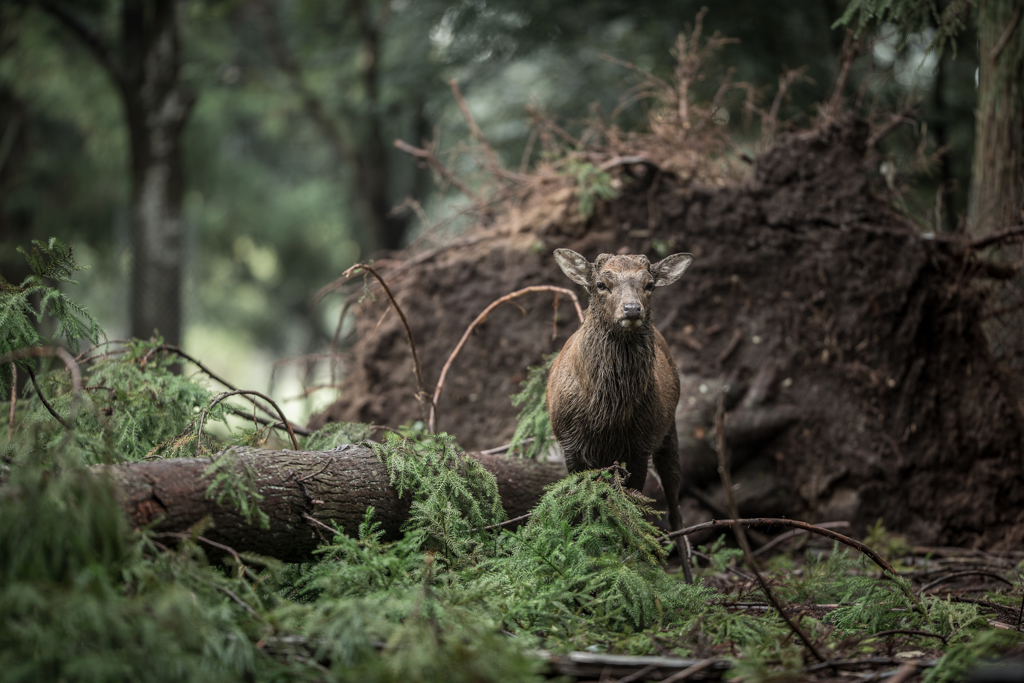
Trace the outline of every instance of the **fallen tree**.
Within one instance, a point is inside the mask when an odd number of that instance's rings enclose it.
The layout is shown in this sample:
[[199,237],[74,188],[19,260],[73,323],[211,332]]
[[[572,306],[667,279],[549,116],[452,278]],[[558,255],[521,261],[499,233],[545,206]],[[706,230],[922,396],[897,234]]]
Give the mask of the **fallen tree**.
[[[387,539],[397,539],[410,507],[409,494],[401,499],[389,482],[388,472],[369,447],[348,444],[332,451],[281,451],[236,447],[220,453],[216,458],[230,458],[228,464],[262,498],[257,503],[268,519],[264,528],[219,490],[207,495],[214,478],[207,474],[212,458],[169,459],[117,465],[106,467],[123,490],[122,507],[135,529],[148,526],[158,534],[185,534],[208,517],[213,526],[202,532],[202,542],[215,549],[222,545],[237,552],[253,552],[291,562],[309,561],[334,524],[354,537],[370,505]],[[509,519],[527,513],[539,501],[545,486],[565,476],[564,465],[538,462],[500,455],[473,454],[474,458],[496,477],[501,499]]]

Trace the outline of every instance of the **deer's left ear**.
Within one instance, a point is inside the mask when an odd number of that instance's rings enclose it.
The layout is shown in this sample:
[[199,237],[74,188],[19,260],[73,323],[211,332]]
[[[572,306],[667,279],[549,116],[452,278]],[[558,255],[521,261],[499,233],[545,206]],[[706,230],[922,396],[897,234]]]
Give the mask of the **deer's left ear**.
[[651,266],[651,271],[655,278],[654,285],[658,287],[669,285],[677,281],[692,262],[693,256],[688,253],[678,253],[669,256]]

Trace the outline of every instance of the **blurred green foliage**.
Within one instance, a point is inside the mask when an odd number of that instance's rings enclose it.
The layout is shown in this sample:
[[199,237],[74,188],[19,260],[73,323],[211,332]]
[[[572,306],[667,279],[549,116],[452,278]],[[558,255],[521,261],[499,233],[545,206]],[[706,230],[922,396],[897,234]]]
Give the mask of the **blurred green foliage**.
[[[442,155],[457,148],[468,130],[445,83],[455,77],[484,133],[507,165],[518,167],[532,129],[525,106],[532,102],[578,134],[589,116],[607,116],[637,76],[602,55],[624,59],[671,81],[675,35],[693,21],[702,3],[688,0],[549,2],[364,1],[348,6],[325,2],[182,0],[183,80],[199,98],[185,133],[186,325],[197,333],[186,343],[261,349],[273,356],[296,355],[320,348],[334,331],[336,309],[311,310],[310,295],[358,259],[370,256],[360,181],[370,167],[383,171],[391,206],[415,198],[433,219],[451,212],[452,197],[439,197],[413,161],[390,147],[395,137],[417,144],[437,132]],[[10,282],[27,276],[13,250],[50,234],[77,243],[80,257],[94,268],[84,274],[85,304],[116,337],[126,328],[128,258],[128,141],[116,90],[89,52],[32,3],[0,1],[0,270]],[[853,64],[846,92],[863,107],[884,110],[913,95],[928,129],[901,126],[882,142],[883,156],[914,186],[897,188],[911,214],[933,214],[937,187],[945,187],[943,225],[950,229],[965,207],[973,124],[974,47],[968,33],[950,38],[958,47],[918,70],[923,46],[868,21],[860,32],[863,40],[880,39]],[[743,1],[707,12],[704,30],[736,37],[694,85],[695,97],[708,99],[729,68],[764,104],[771,101],[778,76],[787,68],[807,65],[807,80],[794,86],[779,113],[787,125],[804,125],[829,95],[838,69],[844,33],[833,25],[846,8],[839,0],[809,4]],[[117,16],[115,0],[69,4],[98,34],[113,32]],[[742,146],[759,138],[756,121],[747,128],[742,92],[735,91],[724,100],[730,130]],[[309,95],[318,102],[327,123],[320,126],[275,53],[268,17]],[[916,155],[922,133],[933,148],[949,145],[947,159],[923,168]],[[616,123],[627,130],[644,121],[642,105],[627,107]],[[453,168],[471,176],[474,161],[462,156]],[[408,241],[422,229],[407,210]],[[330,143],[325,125],[345,141],[340,149]],[[580,208],[596,187],[583,182]]]

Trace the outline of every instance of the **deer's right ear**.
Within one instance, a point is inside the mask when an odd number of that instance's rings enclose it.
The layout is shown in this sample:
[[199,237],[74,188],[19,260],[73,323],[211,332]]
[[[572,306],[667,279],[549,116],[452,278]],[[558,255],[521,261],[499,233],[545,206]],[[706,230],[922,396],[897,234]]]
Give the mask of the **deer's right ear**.
[[554,256],[556,261],[564,273],[568,277],[574,282],[585,287],[589,286],[590,264],[583,256],[576,252],[569,249],[562,248],[554,250]]

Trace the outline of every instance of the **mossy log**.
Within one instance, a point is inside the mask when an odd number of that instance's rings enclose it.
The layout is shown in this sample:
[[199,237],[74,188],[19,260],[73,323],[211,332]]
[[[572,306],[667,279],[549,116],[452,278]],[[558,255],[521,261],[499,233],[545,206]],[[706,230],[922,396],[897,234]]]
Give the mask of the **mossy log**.
[[[156,532],[185,532],[208,516],[214,524],[202,533],[204,538],[239,552],[248,551],[290,562],[310,561],[314,551],[331,533],[316,522],[329,526],[336,524],[349,535],[355,535],[369,505],[375,508],[374,520],[379,521],[387,539],[397,538],[410,509],[410,493],[401,498],[390,484],[386,470],[369,447],[351,445],[330,451],[306,452],[232,448],[237,464],[248,469],[262,498],[258,506],[269,518],[268,529],[248,520],[230,501],[217,502],[206,495],[211,479],[203,474],[211,462],[209,458],[159,460],[108,467],[123,491],[122,506],[134,528],[150,525]],[[545,486],[566,475],[564,465],[538,462],[500,455],[472,454],[495,477],[505,510],[510,519],[527,513],[539,500]]]

